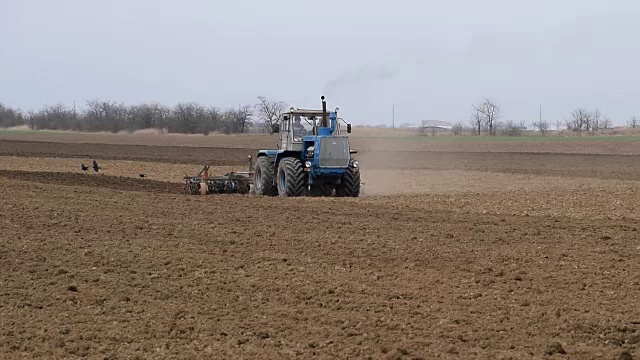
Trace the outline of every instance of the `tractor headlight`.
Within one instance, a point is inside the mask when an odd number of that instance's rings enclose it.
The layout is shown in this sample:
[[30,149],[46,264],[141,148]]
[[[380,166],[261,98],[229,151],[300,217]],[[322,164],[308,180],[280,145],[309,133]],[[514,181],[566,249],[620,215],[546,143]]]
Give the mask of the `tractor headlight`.
[[306,160],[305,165],[306,168],[310,168],[312,165],[313,164],[309,161],[307,161]]
[[354,168],[358,168],[359,166],[359,162],[357,161],[353,161],[352,163],[352,167]]

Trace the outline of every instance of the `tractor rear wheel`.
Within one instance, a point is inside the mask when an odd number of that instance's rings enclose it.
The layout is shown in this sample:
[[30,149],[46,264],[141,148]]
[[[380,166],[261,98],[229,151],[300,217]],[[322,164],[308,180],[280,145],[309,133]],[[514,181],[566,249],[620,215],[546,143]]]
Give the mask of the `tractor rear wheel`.
[[265,156],[258,158],[255,164],[254,171],[254,182],[253,186],[255,195],[259,195],[274,196],[278,193],[273,181],[274,171],[274,166],[272,162]]
[[360,193],[360,173],[359,168],[354,168],[352,163],[356,160],[351,160],[348,167],[343,176],[340,184],[336,188],[336,197],[358,197]]
[[281,160],[278,167],[277,186],[279,196],[286,197],[294,197],[303,195],[305,188],[305,176],[302,164],[300,160],[292,157],[288,157]]

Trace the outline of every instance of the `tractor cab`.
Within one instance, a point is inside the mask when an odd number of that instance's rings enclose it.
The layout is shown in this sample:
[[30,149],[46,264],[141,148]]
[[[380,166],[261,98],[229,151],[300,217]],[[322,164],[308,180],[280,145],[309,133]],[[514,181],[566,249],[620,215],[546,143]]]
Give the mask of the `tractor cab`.
[[283,114],[280,122],[280,126],[276,125],[273,131],[279,133],[279,148],[284,150],[301,151],[302,149],[301,145],[305,136],[311,136],[315,134],[318,123],[316,115],[308,112],[291,110],[293,111]]
[[291,126],[293,137],[293,142],[302,142],[304,136],[313,135],[315,131],[317,118],[313,115],[293,115],[293,121],[291,121]]
[[337,114],[339,109],[337,108],[332,112],[325,113],[328,119],[323,125],[323,110],[314,110],[292,108],[281,116],[280,123],[273,126],[272,131],[279,134],[278,148],[282,150],[293,151],[305,151],[303,144],[306,137],[315,137],[306,139],[308,141],[313,141],[317,135],[332,136],[340,136],[342,131],[342,123],[346,124],[347,133],[351,133],[351,124],[347,124],[342,118],[338,118]]

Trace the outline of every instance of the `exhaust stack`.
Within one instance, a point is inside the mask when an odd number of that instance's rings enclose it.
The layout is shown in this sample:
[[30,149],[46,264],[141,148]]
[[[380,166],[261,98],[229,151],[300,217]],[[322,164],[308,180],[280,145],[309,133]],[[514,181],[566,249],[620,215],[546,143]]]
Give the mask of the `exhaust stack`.
[[322,127],[329,127],[328,120],[326,105],[325,97],[323,96],[321,96],[322,104],[322,112],[323,110],[322,119]]

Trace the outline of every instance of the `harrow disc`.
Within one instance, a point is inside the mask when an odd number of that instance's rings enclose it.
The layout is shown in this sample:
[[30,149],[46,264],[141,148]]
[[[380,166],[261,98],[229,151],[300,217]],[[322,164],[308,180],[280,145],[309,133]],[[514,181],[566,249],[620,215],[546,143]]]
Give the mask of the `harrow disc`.
[[188,193],[192,195],[225,194],[249,194],[251,190],[252,176],[251,172],[232,172],[219,176],[209,176],[208,172],[209,167],[205,166],[202,171],[195,176],[185,176],[185,187]]
[[196,182],[192,182],[190,181],[188,182],[187,183],[187,188],[190,195],[196,195],[200,194],[201,190],[201,188],[200,183]]
[[243,194],[249,194],[249,193],[251,189],[250,184],[247,182],[239,181],[237,189],[238,189],[238,193]]

